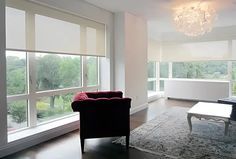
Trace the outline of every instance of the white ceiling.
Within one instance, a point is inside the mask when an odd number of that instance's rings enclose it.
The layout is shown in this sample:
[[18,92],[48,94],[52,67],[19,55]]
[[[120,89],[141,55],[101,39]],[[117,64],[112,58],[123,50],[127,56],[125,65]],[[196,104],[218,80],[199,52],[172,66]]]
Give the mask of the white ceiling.
[[[158,36],[164,32],[170,32],[175,31],[174,25],[172,23],[172,16],[173,8],[180,4],[191,0],[82,0],[87,2],[110,11],[113,12],[128,12],[144,18],[148,20],[149,36]],[[216,8],[217,12],[217,20],[214,26],[215,27],[229,26],[236,25],[236,0],[209,0],[206,2],[212,3],[215,8]],[[207,1],[203,0],[201,1]]]

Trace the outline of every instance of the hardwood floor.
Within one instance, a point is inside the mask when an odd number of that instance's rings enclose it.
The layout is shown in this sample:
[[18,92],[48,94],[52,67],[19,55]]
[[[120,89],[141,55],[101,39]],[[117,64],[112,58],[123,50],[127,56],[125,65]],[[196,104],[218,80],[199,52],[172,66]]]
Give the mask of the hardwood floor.
[[[80,149],[79,131],[75,131],[70,133],[38,145],[12,155],[8,156],[2,159],[83,159],[143,159],[156,159],[157,157],[151,154],[142,152],[131,148],[127,151],[124,146],[117,145],[111,143],[115,138],[91,139],[87,139],[85,142],[85,152],[82,156]],[[148,108],[132,115],[130,121],[131,119],[131,129],[134,129],[144,123],[153,119],[163,112],[174,107],[189,107],[193,106],[197,102],[178,100],[167,100],[162,98],[154,102],[150,103]]]

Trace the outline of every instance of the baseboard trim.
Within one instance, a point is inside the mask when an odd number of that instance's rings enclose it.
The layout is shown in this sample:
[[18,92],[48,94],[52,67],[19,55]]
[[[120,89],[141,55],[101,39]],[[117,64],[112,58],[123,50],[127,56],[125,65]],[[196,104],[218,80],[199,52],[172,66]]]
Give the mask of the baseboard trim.
[[4,146],[0,148],[0,158],[6,156],[20,151],[36,145],[65,134],[76,130],[80,128],[79,127],[78,120],[77,122],[73,122],[56,128],[50,129],[52,130],[45,131],[41,133],[36,134],[29,137],[18,140],[11,142]]
[[130,113],[131,115],[140,111],[147,108],[148,107],[148,103],[144,103],[144,104],[137,106],[133,108],[132,107]]

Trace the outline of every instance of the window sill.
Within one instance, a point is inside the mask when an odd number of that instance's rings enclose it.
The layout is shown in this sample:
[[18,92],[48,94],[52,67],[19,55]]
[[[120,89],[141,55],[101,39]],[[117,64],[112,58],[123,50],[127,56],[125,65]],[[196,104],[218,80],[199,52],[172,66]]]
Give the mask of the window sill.
[[79,117],[77,113],[69,117],[61,119],[62,120],[57,120],[43,124],[39,125],[35,127],[22,130],[17,132],[11,133],[8,134],[8,143],[10,143],[16,141],[20,139],[26,138],[34,135],[48,131],[65,125],[75,122],[79,121]]

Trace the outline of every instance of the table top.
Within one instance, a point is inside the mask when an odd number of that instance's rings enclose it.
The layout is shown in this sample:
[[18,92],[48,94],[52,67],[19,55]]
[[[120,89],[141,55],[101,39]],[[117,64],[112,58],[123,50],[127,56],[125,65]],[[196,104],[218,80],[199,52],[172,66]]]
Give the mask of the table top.
[[188,114],[192,114],[208,116],[212,116],[216,117],[227,118],[227,119],[231,117],[232,109],[232,105],[228,104],[212,103],[203,102],[199,102],[193,106],[188,112]]

